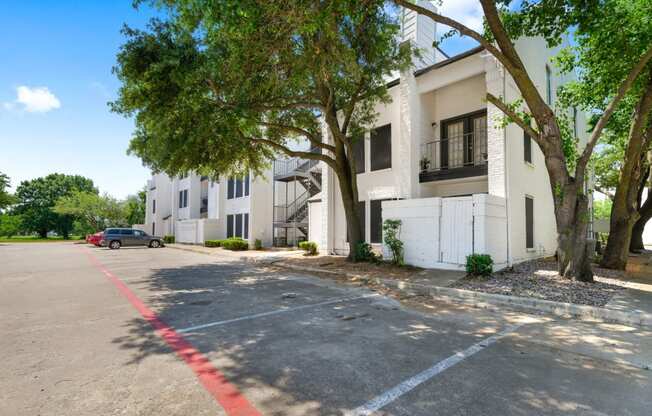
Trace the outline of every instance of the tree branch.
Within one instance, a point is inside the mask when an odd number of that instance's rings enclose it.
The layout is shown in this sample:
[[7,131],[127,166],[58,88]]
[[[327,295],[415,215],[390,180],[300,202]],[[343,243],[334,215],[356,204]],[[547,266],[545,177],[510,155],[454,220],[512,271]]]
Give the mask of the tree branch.
[[396,5],[415,11],[419,14],[427,16],[436,22],[450,27],[456,30],[462,35],[468,36],[478,42],[507,68],[513,68],[513,65],[501,51],[479,33],[459,22],[455,20],[437,13],[411,2],[410,0],[393,0]]
[[269,127],[273,127],[286,130],[288,131],[292,131],[306,137],[312,144],[320,148],[325,149],[330,151],[334,151],[336,149],[334,147],[328,144],[321,141],[315,135],[308,131],[304,129],[295,126],[259,121],[258,124]]
[[279,150],[289,156],[293,157],[297,157],[306,159],[322,161],[326,163],[335,170],[338,169],[336,161],[330,157],[321,153],[316,153],[300,151],[294,151],[290,149],[285,146],[271,140],[266,139],[262,138],[253,138],[244,136],[242,132],[239,134],[244,138],[249,140],[255,143],[261,143],[269,146]]
[[486,98],[490,102],[502,111],[506,115],[511,118],[513,122],[517,124],[520,127],[531,137],[538,143],[540,135],[536,130],[527,123],[514,111],[507,106],[502,100],[490,93],[487,93]]
[[[584,171],[593,150],[607,123],[621,101],[632,86],[639,75],[643,70],[652,57],[652,45],[641,57],[638,62],[631,70],[619,87],[616,94],[606,108],[604,112],[596,124],[593,131],[581,156],[578,160],[576,171],[576,178],[578,173]],[[649,88],[646,93],[652,94],[652,92]]]

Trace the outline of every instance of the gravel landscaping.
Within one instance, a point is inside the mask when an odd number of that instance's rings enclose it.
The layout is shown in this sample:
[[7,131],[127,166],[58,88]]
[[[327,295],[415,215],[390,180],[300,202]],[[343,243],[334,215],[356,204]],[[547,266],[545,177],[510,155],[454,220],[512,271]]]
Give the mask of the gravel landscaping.
[[552,301],[594,306],[605,306],[613,296],[623,290],[626,285],[618,279],[623,277],[623,272],[593,267],[595,283],[587,283],[572,281],[561,277],[556,270],[556,263],[552,260],[538,260],[518,264],[510,270],[498,272],[487,278],[468,276],[454,283],[451,287],[496,294],[535,298]]

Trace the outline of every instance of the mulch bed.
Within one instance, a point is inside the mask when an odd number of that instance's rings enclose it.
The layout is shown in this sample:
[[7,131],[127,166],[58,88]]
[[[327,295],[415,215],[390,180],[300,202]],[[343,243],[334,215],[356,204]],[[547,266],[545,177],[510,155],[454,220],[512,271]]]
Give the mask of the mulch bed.
[[599,268],[593,265],[595,283],[578,282],[563,278],[556,272],[556,263],[551,260],[535,260],[516,265],[510,270],[498,272],[487,278],[468,276],[450,286],[452,287],[495,294],[535,298],[552,301],[594,306],[600,307],[606,305],[614,295],[625,289],[623,285],[618,279],[623,276],[622,272]]
[[322,269],[327,272],[345,273],[354,274],[359,278],[364,279],[375,277],[379,277],[397,279],[406,279],[422,270],[421,268],[410,266],[399,267],[387,262],[373,263],[348,261],[346,257],[340,256],[300,256],[283,258],[283,263],[292,264],[298,266]]

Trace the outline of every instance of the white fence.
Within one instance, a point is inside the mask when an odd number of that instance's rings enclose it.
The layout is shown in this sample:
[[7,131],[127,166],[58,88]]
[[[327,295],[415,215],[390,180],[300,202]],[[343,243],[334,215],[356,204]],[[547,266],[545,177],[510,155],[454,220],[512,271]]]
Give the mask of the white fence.
[[217,219],[190,219],[191,220],[178,220],[175,228],[175,241],[179,243],[203,244],[205,240],[218,239],[219,231],[219,224]]
[[[468,254],[491,254],[496,270],[506,266],[507,260],[507,234],[506,201],[502,198],[486,194],[477,194],[467,197],[439,198],[429,198],[382,201],[382,219],[400,219],[402,223],[400,237],[404,244],[405,263],[421,267],[458,269],[464,266]],[[389,257],[388,249],[384,247],[384,255]]]

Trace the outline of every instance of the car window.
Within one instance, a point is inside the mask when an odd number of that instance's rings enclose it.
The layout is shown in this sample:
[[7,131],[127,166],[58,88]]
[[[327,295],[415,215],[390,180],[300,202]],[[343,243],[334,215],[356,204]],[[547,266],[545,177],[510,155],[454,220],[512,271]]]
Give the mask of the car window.
[[139,230],[134,230],[133,232],[136,237],[140,237],[144,236],[144,232]]
[[108,229],[104,231],[106,232],[104,233],[109,234],[117,234],[117,230],[113,229]]
[[123,235],[132,235],[134,234],[134,230],[127,229],[125,230],[120,230],[120,234]]

